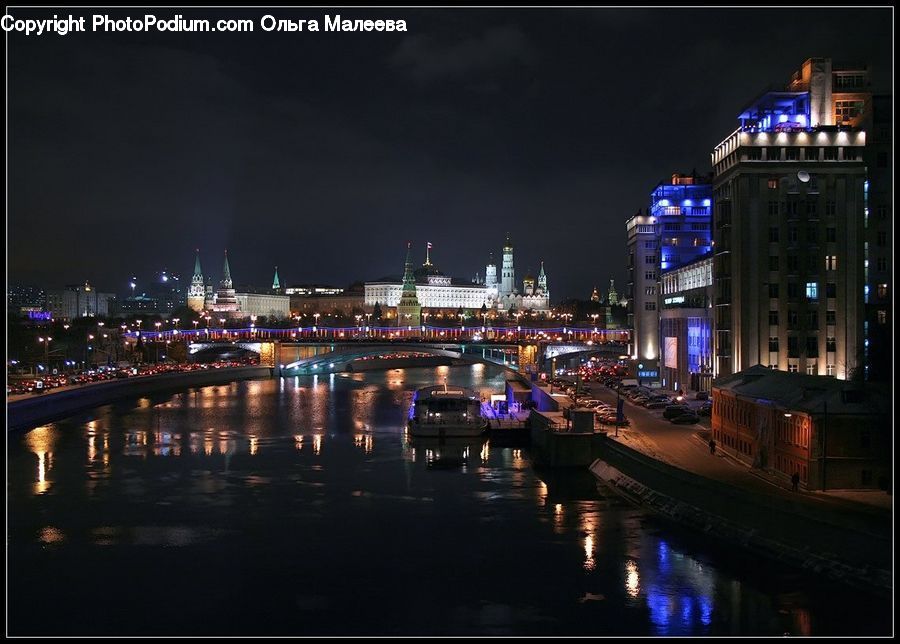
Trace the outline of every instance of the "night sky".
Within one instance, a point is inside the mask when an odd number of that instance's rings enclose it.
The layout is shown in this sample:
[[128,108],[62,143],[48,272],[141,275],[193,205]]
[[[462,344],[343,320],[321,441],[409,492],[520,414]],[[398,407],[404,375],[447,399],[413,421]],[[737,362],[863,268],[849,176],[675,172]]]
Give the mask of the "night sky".
[[[123,293],[132,274],[143,276],[164,268],[190,276],[197,246],[207,275],[220,279],[223,248],[228,248],[234,282],[269,285],[275,263],[285,283],[323,282],[339,285],[402,272],[407,239],[413,242],[415,262],[422,263],[426,241],[433,242],[433,261],[448,274],[469,278],[483,271],[490,251],[498,262],[506,231],[514,240],[517,281],[545,261],[552,298],[588,297],[595,283],[605,290],[611,277],[622,292],[626,276],[625,219],[647,204],[652,187],[675,172],[709,172],[709,151],[735,129],[738,111],[770,84],[784,84],[808,56],[869,62],[876,92],[891,92],[893,12],[889,9],[808,9],[387,10],[91,10],[71,13],[255,19],[255,33],[73,33],[66,36],[8,34],[8,265],[10,282],[50,287],[89,280],[102,289]],[[265,13],[292,18],[356,17],[406,19],[409,32],[262,32],[258,21]],[[55,11],[8,10],[14,17],[50,17]]]

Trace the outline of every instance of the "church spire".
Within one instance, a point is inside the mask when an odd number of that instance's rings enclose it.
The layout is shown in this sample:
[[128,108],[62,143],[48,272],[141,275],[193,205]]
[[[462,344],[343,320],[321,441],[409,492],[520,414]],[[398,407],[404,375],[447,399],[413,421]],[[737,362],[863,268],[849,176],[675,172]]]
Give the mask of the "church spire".
[[226,289],[230,289],[233,287],[229,264],[227,254],[227,250],[226,248],[225,253],[223,269],[223,274],[221,282],[221,287]]
[[199,248],[196,249],[196,253],[195,266],[193,276],[195,279],[199,277],[199,278],[202,283],[202,272],[201,268],[199,252]]

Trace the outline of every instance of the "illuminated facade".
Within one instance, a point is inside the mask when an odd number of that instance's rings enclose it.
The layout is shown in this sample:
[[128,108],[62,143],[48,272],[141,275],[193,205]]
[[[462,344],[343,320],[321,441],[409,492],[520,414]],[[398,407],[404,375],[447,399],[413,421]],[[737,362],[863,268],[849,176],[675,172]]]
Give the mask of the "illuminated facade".
[[[465,310],[479,309],[484,305],[489,305],[486,286],[450,277],[441,272],[430,260],[430,252],[426,252],[426,261],[420,268],[411,272],[416,296],[419,306],[432,312],[441,310],[454,315],[459,308]],[[397,307],[401,301],[406,275],[402,278],[390,276],[364,284],[364,302],[366,309],[370,312],[377,303],[382,307]]]
[[47,303],[46,308],[51,314],[53,319],[71,319],[83,317],[106,317],[110,315],[110,307],[115,301],[115,294],[99,292],[86,281],[83,285],[70,285],[62,289],[51,289],[46,292]]
[[[711,375],[711,302],[712,270],[711,249],[712,176],[703,177],[675,173],[669,181],[658,184],[651,194],[650,213],[654,221],[658,252],[657,283],[655,287],[658,327],[659,375],[662,386],[675,390],[709,390]],[[654,285],[647,283],[643,296],[652,301]]]
[[656,289],[658,276],[659,252],[659,244],[654,217],[639,210],[638,213],[629,218],[626,223],[629,279],[627,296],[628,300],[628,324],[633,330],[631,355],[633,359],[643,361],[656,361],[658,357],[658,317]]
[[290,317],[291,313],[289,296],[277,294],[242,292],[236,292],[235,297],[238,307],[239,317],[245,317],[254,316],[272,318],[283,318]]
[[891,475],[891,401],[889,391],[827,377],[785,372],[756,366],[716,380],[711,391],[713,403],[711,425],[713,437],[720,448],[752,467],[767,471],[787,482],[794,473],[798,473],[801,485],[811,490],[867,488],[887,488]]
[[660,377],[662,386],[674,390],[710,391],[713,361],[712,345],[713,309],[713,259],[710,253],[687,265],[660,273],[659,316]]
[[[223,268],[223,274],[217,291],[213,291],[210,286],[206,286],[206,298],[204,304],[205,309],[212,317],[237,318],[245,318],[253,316],[272,318],[281,318],[290,317],[290,296],[282,295],[269,291],[257,293],[249,290],[238,292],[234,289],[226,250]],[[199,259],[196,267],[199,268]]]
[[[488,306],[493,306],[499,311],[503,312],[532,310],[537,313],[545,313],[550,311],[550,295],[543,261],[537,279],[528,274],[523,281],[523,287],[520,292],[515,286],[515,275],[513,254],[514,250],[508,234],[503,249],[502,279],[495,299],[491,299]],[[493,269],[495,274],[496,268],[490,263],[486,270],[486,275]]]
[[765,93],[739,115],[739,128],[715,148],[711,155],[714,174],[715,375],[726,376],[758,364],[790,372],[850,378],[862,363],[864,303],[864,225],[866,168],[863,159],[867,135],[851,124],[835,125],[832,85],[835,78],[828,59],[810,59],[786,91]]
[[503,248],[501,282],[499,292],[500,298],[514,294],[515,290],[515,276],[513,256],[513,248],[508,234]]
[[659,238],[659,271],[671,270],[690,263],[711,251],[712,178],[673,174],[671,182],[659,183],[651,194],[651,203],[650,214],[654,218]]
[[863,125],[867,133],[866,148],[863,152],[867,170],[868,186],[865,205],[864,290],[866,314],[864,324],[864,348],[867,379],[886,382],[893,378],[893,308],[892,304],[893,248],[893,200],[892,97],[875,95],[871,102],[872,108]]
[[[542,312],[550,311],[547,277],[543,264],[537,278],[531,277],[520,291],[506,283],[511,292],[504,294],[503,282],[497,282],[497,268],[492,259],[486,266],[484,282],[477,280],[471,281],[453,278],[444,274],[430,260],[430,249],[426,249],[426,262],[413,272],[417,300],[422,309],[427,309],[429,314],[441,312],[453,315],[461,308],[469,314],[483,306],[503,312],[512,310]],[[403,279],[396,276],[390,276],[364,284],[364,306],[370,312],[377,302],[380,306],[396,307],[400,301],[403,288]],[[515,278],[512,266],[512,247],[508,237],[504,250],[504,274],[508,275],[507,280]]]

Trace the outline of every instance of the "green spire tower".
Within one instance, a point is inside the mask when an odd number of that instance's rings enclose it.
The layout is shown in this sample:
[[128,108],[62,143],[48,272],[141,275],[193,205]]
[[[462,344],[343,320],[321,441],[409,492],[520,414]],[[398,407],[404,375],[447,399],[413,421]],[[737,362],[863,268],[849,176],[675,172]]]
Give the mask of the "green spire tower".
[[401,295],[397,308],[397,327],[410,326],[417,330],[420,326],[421,311],[421,307],[417,297],[417,293],[413,268],[410,255],[411,243],[408,243]]

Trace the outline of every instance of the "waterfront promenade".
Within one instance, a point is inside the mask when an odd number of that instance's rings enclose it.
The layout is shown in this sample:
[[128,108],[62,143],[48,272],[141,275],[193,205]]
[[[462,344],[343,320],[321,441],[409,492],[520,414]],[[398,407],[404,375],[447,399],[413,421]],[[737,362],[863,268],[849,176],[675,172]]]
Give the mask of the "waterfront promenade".
[[[676,425],[662,418],[660,413],[626,402],[625,411],[631,422],[630,427],[608,432],[608,446],[602,460],[647,488],[704,511],[734,525],[746,528],[747,535],[783,545],[795,554],[809,553],[810,557],[850,567],[861,577],[871,570],[874,587],[891,583],[893,530],[891,497],[880,491],[793,492],[788,484],[772,476],[756,471],[717,450],[712,455],[704,437],[709,430],[698,425]],[[616,394],[600,384],[590,384],[587,388],[596,398],[614,403]]]
[[271,376],[271,368],[257,365],[239,366],[168,372],[122,379],[115,379],[81,385],[71,385],[52,389],[42,394],[23,394],[7,398],[7,431],[20,430],[60,419],[75,413],[107,404],[117,400],[168,390],[186,389],[190,387],[224,383],[236,380]]

